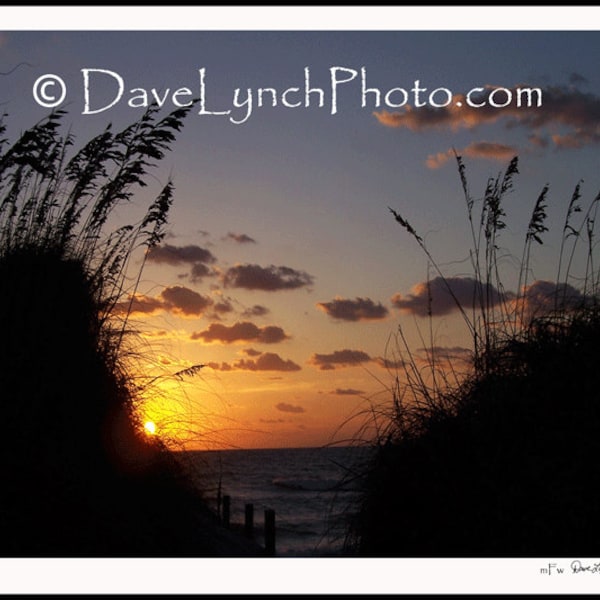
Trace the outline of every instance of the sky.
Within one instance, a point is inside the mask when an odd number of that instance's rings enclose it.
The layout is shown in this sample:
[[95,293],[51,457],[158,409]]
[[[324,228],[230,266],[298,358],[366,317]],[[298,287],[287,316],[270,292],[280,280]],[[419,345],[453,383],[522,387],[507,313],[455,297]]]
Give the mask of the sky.
[[[116,226],[140,213],[152,193],[172,177],[176,195],[165,240],[146,257],[130,320],[138,331],[136,373],[157,378],[144,397],[144,419],[156,422],[158,434],[196,448],[300,447],[347,442],[374,435],[374,429],[362,430],[365,419],[390,406],[393,381],[400,370],[399,326],[417,359],[429,343],[461,369],[471,342],[462,320],[418,243],[394,220],[390,206],[410,222],[461,299],[471,297],[470,232],[454,151],[463,157],[472,196],[481,197],[488,179],[504,171],[513,156],[519,155],[519,172],[505,205],[507,226],[500,239],[505,288],[516,293],[524,237],[533,206],[545,184],[549,184],[547,232],[542,246],[534,247],[527,280],[532,294],[544,294],[555,279],[563,220],[574,186],[582,179],[582,201],[589,201],[600,191],[600,81],[597,69],[600,35],[594,31],[402,30],[333,30],[202,30],[175,31],[7,30],[0,33],[0,99],[12,137],[44,117],[63,90],[49,75],[62,79],[67,126],[81,144],[111,123],[116,130],[136,120],[153,97],[164,103],[165,112],[199,97],[171,151],[153,172],[150,185],[116,215]],[[169,376],[198,364],[205,365],[194,378]],[[140,254],[131,262],[131,291],[143,261]],[[533,107],[516,105],[530,96],[517,90],[532,90]],[[428,320],[428,278],[432,295],[433,321]]]

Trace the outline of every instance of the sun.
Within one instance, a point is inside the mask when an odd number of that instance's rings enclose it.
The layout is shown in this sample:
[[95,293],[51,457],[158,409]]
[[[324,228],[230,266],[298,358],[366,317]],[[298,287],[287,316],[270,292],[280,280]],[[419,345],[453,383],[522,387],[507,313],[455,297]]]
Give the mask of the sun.
[[152,421],[146,421],[144,425],[144,429],[147,434],[150,435],[155,435],[156,433],[156,424]]

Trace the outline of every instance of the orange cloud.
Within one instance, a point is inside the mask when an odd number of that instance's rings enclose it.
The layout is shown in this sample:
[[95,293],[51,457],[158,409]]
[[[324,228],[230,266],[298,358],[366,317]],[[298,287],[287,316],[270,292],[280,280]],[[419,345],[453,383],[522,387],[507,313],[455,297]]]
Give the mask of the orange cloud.
[[[481,141],[483,142],[474,142],[460,151],[456,151],[457,154],[474,158],[502,161],[509,160],[519,153],[516,147],[498,143]],[[426,165],[431,169],[441,168],[449,159],[454,158],[455,152],[452,148],[448,150],[429,156],[426,161]]]
[[[549,86],[543,89],[532,86],[520,85],[505,89],[513,101],[505,107],[495,107],[490,104],[490,98],[497,86],[487,86],[478,93],[471,96],[471,100],[481,107],[470,106],[465,95],[456,94],[448,106],[439,108],[426,106],[416,108],[409,106],[398,112],[381,111],[373,113],[381,125],[418,132],[437,129],[455,131],[463,129],[472,130],[482,126],[503,122],[507,130],[518,127],[528,130],[535,136],[532,141],[550,140],[556,149],[576,148],[600,143],[600,96],[563,85]],[[517,105],[519,90],[528,89],[540,89],[542,104],[539,108],[536,103],[537,93],[532,94],[533,106],[527,107],[527,94],[521,94],[522,107]],[[444,161],[445,152],[428,157],[429,165],[434,168]],[[478,157],[497,157],[497,148],[479,148]],[[503,99],[498,96],[495,101],[502,104],[507,95],[502,90]],[[576,74],[575,81],[581,84],[582,76]]]
[[166,311],[181,316],[200,316],[215,303],[210,297],[204,296],[190,289],[183,286],[168,286],[162,291],[158,297],[152,297],[140,294],[137,294],[124,301],[117,303],[115,307],[115,314],[146,315],[151,315],[161,311]]
[[160,299],[140,294],[136,294],[128,299],[117,303],[114,308],[114,313],[117,315],[124,315],[128,314],[132,316],[145,315],[150,315],[165,309],[164,303]]
[[300,406],[292,405],[287,403],[278,403],[275,407],[278,411],[293,413],[302,413],[306,412],[304,408]]

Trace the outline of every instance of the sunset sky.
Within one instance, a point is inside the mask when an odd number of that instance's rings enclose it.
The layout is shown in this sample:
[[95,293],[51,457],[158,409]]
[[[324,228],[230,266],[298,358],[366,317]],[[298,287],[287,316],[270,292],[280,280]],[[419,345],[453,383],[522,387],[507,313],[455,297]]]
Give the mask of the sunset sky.
[[[65,87],[66,123],[81,144],[112,122],[117,129],[141,116],[142,89],[165,100],[165,112],[203,93],[203,104],[192,109],[174,145],[132,207],[122,207],[116,220],[139,217],[145,200],[172,176],[176,188],[166,240],[148,255],[131,317],[141,336],[135,344],[138,372],[161,377],[198,364],[206,365],[197,376],[179,381],[164,376],[148,393],[145,415],[168,435],[192,438],[197,447],[246,447],[314,446],[355,437],[362,422],[358,417],[338,432],[342,422],[372,405],[389,401],[397,359],[395,335],[401,324],[417,357],[429,337],[427,294],[428,261],[415,242],[394,220],[387,207],[398,210],[424,239],[447,277],[460,278],[455,289],[469,297],[469,243],[465,204],[452,150],[463,156],[473,197],[482,195],[487,179],[503,170],[514,155],[519,155],[519,176],[505,206],[507,227],[501,236],[507,290],[516,291],[522,244],[531,210],[543,186],[548,184],[548,232],[543,246],[535,247],[528,282],[554,281],[564,215],[575,184],[583,179],[583,201],[590,200],[600,191],[600,120],[599,33],[582,31],[401,31],[348,31],[203,31],[199,21],[197,31],[0,31],[0,97],[12,138],[50,112],[33,98],[34,82],[47,73],[62,77]],[[460,364],[470,340],[455,307],[442,296],[434,301],[434,342]],[[467,107],[466,94],[475,87],[490,90],[501,87],[517,96],[517,88],[539,88],[542,94],[542,107]],[[100,68],[113,74],[90,71],[86,108],[84,70]],[[130,266],[133,279],[142,262],[139,254]],[[114,106],[101,110],[117,98],[121,78],[124,92]],[[445,89],[454,93],[451,105],[444,107]],[[436,272],[428,270],[434,293]]]

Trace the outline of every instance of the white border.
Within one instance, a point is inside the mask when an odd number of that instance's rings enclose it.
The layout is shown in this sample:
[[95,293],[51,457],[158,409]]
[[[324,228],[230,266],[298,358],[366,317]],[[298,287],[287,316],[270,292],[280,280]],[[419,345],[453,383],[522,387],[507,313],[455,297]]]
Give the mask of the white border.
[[[592,593],[598,590],[598,574],[571,574],[569,558],[502,559],[80,559],[0,559],[0,593],[126,593],[273,594],[306,593],[329,594],[483,594],[490,593],[533,594]],[[438,30],[489,31],[547,30],[552,31],[596,31],[600,23],[600,7],[470,7],[462,6],[396,7],[380,6],[358,7],[269,7],[262,6],[190,7],[130,7],[0,6],[0,31],[70,31],[93,30],[118,31],[430,31]],[[562,566],[566,571],[561,575],[544,575],[540,572],[550,563]]]
[[[135,594],[278,594],[362,594],[370,596],[380,594],[557,594],[598,592],[598,573],[571,573],[569,559],[366,559],[340,558],[320,559],[300,558],[210,559],[0,559],[0,592],[27,594],[105,594],[110,593]],[[543,574],[539,571],[548,566],[549,562],[567,569],[563,574]]]
[[596,6],[390,6],[321,6],[317,7],[295,6],[174,6],[142,6],[6,6],[0,7],[0,30],[58,30],[65,31],[88,30],[132,31],[147,30],[157,31],[242,30],[277,31],[334,31],[355,30],[359,31],[440,30],[481,31],[565,30],[596,31],[600,25],[600,7]]

